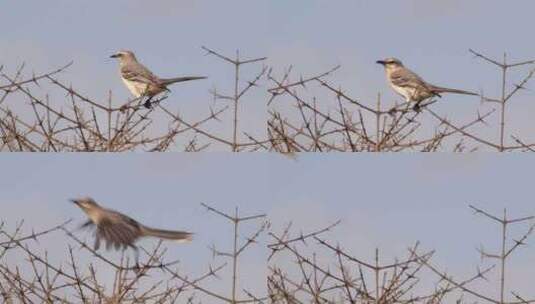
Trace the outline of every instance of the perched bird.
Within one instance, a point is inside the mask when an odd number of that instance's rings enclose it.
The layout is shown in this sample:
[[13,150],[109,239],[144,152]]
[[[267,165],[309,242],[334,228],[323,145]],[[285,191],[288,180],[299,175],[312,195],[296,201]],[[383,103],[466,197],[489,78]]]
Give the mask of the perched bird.
[[136,251],[136,261],[138,260],[137,249],[134,242],[143,237],[154,237],[166,240],[171,240],[181,242],[191,241],[193,234],[189,232],[165,230],[157,229],[145,226],[128,216],[113,210],[104,208],[98,204],[91,198],[86,198],[72,199],[71,201],[83,210],[88,217],[88,221],[83,224],[80,228],[95,227],[95,238],[94,249],[98,251],[102,239],[106,244],[106,249],[111,249],[112,247],[116,250],[123,249],[130,247]]
[[405,98],[406,102],[416,102],[414,107],[417,111],[421,102],[429,98],[436,96],[441,97],[441,93],[450,93],[470,95],[480,95],[475,93],[467,91],[455,89],[446,88],[433,85],[426,82],[415,73],[404,66],[401,61],[395,58],[387,58],[376,62],[384,66],[388,83],[394,91]]
[[147,96],[148,98],[143,105],[147,108],[151,108],[151,103],[150,102],[154,96],[164,91],[169,91],[168,86],[174,83],[208,78],[204,76],[189,76],[163,79],[156,76],[148,69],[145,66],[138,62],[133,52],[126,50],[122,50],[117,53],[110,56],[112,58],[118,58],[120,66],[120,70],[121,78],[131,93],[137,98]]

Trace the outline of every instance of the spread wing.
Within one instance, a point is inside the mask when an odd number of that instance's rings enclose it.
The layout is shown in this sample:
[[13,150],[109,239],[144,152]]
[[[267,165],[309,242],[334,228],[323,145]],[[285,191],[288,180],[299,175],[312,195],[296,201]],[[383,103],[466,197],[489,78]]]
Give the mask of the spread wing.
[[422,79],[415,73],[407,69],[399,69],[392,72],[390,76],[390,80],[393,85],[401,87],[419,88],[422,86],[427,87],[427,83]]
[[100,244],[100,240],[103,239],[106,243],[106,249],[110,249],[113,247],[117,250],[122,248],[131,247],[140,235],[140,226],[138,222],[127,216],[114,211],[112,216],[101,221],[97,227],[95,245],[95,250],[97,250]]
[[160,79],[144,66],[141,64],[137,63],[135,64],[131,64],[121,67],[121,74],[124,79],[136,82],[147,84],[160,84]]

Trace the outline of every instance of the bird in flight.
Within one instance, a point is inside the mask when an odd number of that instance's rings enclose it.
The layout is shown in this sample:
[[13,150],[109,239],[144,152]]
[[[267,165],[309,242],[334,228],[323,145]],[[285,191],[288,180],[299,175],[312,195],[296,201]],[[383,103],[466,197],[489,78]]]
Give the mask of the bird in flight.
[[451,93],[477,96],[478,94],[468,91],[448,88],[436,86],[426,82],[419,76],[404,66],[400,60],[395,58],[388,58],[383,60],[378,60],[377,63],[384,66],[388,83],[393,90],[400,95],[405,98],[406,102],[415,102],[414,109],[418,111],[422,101],[435,96],[440,97],[442,93]]
[[144,104],[145,108],[150,108],[152,98],[158,94],[165,91],[169,91],[168,86],[175,83],[208,78],[204,76],[189,76],[170,78],[160,78],[155,75],[147,68],[139,62],[133,52],[128,50],[122,50],[110,56],[112,58],[117,58],[119,61],[121,78],[128,89],[136,98],[148,97]]
[[94,250],[98,250],[102,241],[104,241],[107,250],[114,248],[116,250],[130,248],[134,249],[136,256],[136,263],[138,260],[138,254],[135,242],[141,238],[146,237],[152,237],[180,242],[187,242],[192,240],[193,233],[182,231],[177,231],[157,229],[146,226],[126,215],[116,211],[102,207],[93,198],[87,197],[85,198],[71,199],[71,202],[77,205],[86,215],[88,219],[80,228],[95,228],[95,237]]

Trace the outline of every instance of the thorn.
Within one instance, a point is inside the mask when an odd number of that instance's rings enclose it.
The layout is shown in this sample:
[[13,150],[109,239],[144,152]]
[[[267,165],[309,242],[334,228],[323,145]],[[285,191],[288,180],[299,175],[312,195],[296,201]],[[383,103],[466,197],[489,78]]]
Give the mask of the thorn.
[[258,85],[253,81],[249,81],[247,82],[249,86],[253,87],[257,87]]
[[521,240],[513,240],[517,246],[526,245],[526,243],[525,243]]

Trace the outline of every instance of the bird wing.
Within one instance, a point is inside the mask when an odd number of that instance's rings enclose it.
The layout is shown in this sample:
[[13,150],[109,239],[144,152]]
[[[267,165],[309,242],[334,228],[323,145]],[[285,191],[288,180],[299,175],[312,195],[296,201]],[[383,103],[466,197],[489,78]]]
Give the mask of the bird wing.
[[426,87],[427,83],[415,73],[407,69],[398,69],[400,70],[393,71],[390,75],[390,80],[392,84],[396,86],[403,87],[418,88],[422,86]]
[[131,81],[147,84],[159,84],[160,82],[159,78],[153,74],[153,73],[140,63],[131,64],[121,67],[121,74],[124,79]]
[[121,248],[125,248],[129,246],[133,246],[134,243],[140,235],[140,226],[138,222],[127,216],[117,212],[108,210],[110,216],[101,220],[97,227],[97,238],[105,239],[106,245],[106,249],[111,249],[112,245],[117,250]]

